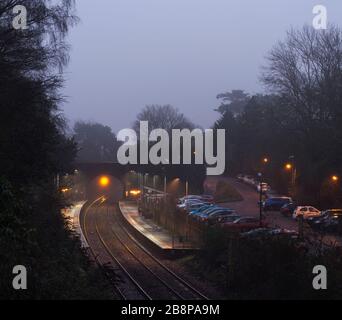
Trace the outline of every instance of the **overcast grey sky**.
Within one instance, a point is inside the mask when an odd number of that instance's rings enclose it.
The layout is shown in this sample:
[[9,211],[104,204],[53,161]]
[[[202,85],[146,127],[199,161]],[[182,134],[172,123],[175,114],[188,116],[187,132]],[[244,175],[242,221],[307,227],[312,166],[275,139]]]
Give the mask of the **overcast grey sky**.
[[82,22],[70,32],[69,41],[72,47],[70,64],[66,73],[67,82],[63,93],[68,97],[68,103],[64,105],[64,111],[71,124],[76,120],[96,121],[111,126],[115,132],[130,126],[141,108],[148,104],[171,104],[180,110],[195,123],[205,128],[209,128],[219,115],[212,110],[217,106],[216,94],[234,89],[244,89],[252,94],[264,90],[258,80],[265,55],[277,41],[283,39],[286,31],[290,28],[312,23],[314,5],[321,4],[327,6],[329,22],[340,24],[342,17],[342,1],[338,0],[143,0],[77,0],[77,12]]

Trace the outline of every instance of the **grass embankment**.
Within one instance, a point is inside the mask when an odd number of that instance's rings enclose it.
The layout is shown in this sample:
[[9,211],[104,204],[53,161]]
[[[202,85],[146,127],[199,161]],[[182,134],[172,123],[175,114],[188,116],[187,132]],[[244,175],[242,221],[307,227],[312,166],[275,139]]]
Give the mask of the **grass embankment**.
[[232,186],[227,182],[223,180],[219,180],[216,186],[216,190],[214,196],[215,202],[222,203],[227,202],[231,202],[242,201],[243,199],[242,195]]

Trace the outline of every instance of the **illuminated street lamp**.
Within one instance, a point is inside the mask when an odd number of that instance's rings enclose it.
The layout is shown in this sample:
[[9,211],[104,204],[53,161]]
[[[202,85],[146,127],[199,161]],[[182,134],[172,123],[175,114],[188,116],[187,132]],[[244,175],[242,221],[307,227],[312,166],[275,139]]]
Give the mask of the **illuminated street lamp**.
[[293,164],[287,163],[285,166],[286,171],[287,170],[291,170],[293,166],[291,165]]
[[331,181],[334,182],[338,182],[339,181],[339,177],[337,175],[333,175],[332,177],[331,175]]
[[262,160],[264,164],[266,164],[270,161],[269,160],[266,156],[265,158],[262,159],[264,160]]

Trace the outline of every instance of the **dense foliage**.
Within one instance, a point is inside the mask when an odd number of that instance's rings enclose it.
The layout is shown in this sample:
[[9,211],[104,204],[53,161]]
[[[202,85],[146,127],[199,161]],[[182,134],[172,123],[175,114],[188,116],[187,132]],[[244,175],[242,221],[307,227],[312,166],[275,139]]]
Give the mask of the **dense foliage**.
[[[224,297],[228,299],[282,299],[286,300],[297,299],[340,299],[342,276],[342,269],[341,248],[332,247],[323,249],[321,241],[313,242],[308,239],[301,241],[284,237],[274,237],[246,238],[222,229],[210,228],[206,233],[203,250],[192,259],[186,262],[193,271],[216,284],[223,292]],[[323,265],[328,269],[327,284],[328,290],[313,290],[313,283],[314,277],[313,268],[319,265]]]
[[[0,6],[0,169],[0,299],[26,298],[47,299],[106,297],[109,291],[99,273],[89,262],[81,250],[79,243],[66,227],[66,222],[59,212],[64,203],[56,187],[55,181],[57,174],[63,174],[72,171],[72,162],[76,154],[76,146],[73,140],[65,136],[64,121],[59,109],[62,98],[58,92],[63,83],[62,71],[68,59],[68,48],[64,40],[67,31],[77,20],[73,14],[73,0],[54,1],[38,0],[17,1],[13,0],[2,0]],[[12,270],[15,265],[24,265],[28,272],[28,291],[14,291],[12,285]],[[27,30],[15,30],[12,25],[14,5],[24,5],[28,10]]]
[[107,161],[116,162],[117,160],[116,155],[119,144],[114,133],[113,133],[111,128],[98,123],[89,123],[78,121],[74,126],[74,138],[78,145],[78,151],[77,160],[81,162],[96,162]]

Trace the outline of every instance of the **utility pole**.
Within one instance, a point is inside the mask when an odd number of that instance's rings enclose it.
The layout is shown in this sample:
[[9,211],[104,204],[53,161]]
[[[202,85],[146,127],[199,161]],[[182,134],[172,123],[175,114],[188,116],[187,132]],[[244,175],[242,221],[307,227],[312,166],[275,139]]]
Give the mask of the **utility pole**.
[[164,179],[164,201],[166,205],[166,200],[167,186],[167,178],[165,174]]

